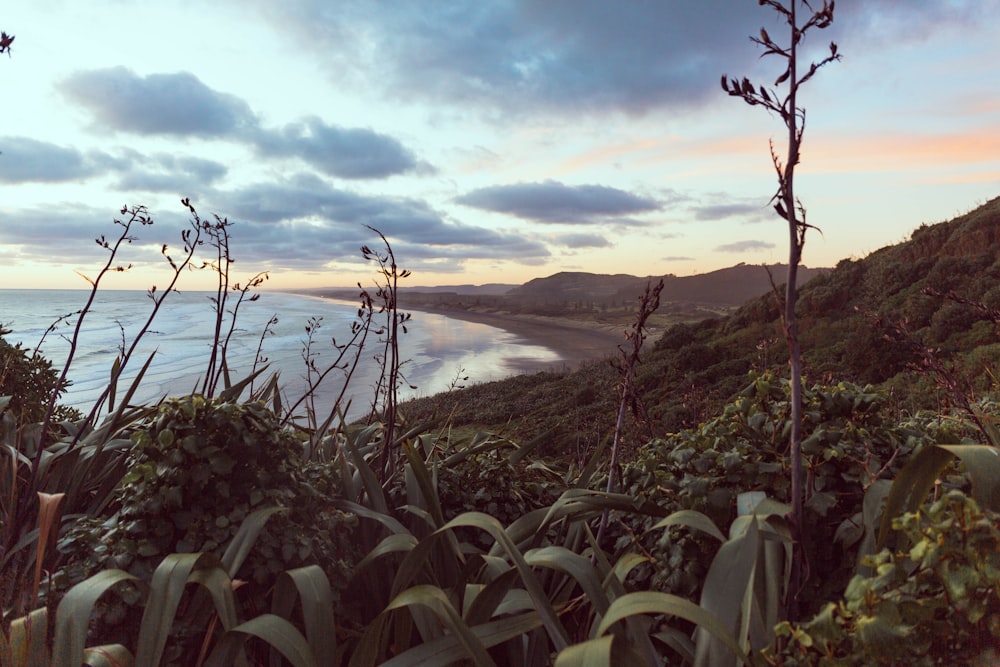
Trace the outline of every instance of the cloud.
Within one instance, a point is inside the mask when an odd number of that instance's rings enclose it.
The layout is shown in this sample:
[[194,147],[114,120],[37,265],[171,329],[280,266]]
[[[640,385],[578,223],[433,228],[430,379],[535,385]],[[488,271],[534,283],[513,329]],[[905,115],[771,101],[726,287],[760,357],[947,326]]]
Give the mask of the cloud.
[[60,182],[88,178],[100,172],[101,154],[94,153],[87,155],[75,149],[62,147],[49,143],[22,137],[2,137],[0,141],[0,182],[14,183],[33,182]]
[[[110,241],[122,233],[124,228],[113,223],[115,219],[127,221],[119,212],[93,208],[82,204],[63,202],[52,206],[3,211],[4,225],[0,225],[0,246],[11,246],[16,248],[14,255],[17,259],[35,260],[50,263],[93,267],[92,277],[108,258],[108,251],[96,243],[96,239],[104,234]],[[135,241],[123,243],[119,258],[124,263],[154,258],[158,255],[141,246],[143,242],[156,244],[158,240],[150,238],[160,231],[137,225],[129,231],[135,237]],[[171,242],[175,239],[163,239]]]
[[717,246],[713,249],[718,252],[733,253],[740,253],[748,251],[773,249],[777,246],[773,243],[759,240],[746,240]]
[[301,121],[287,125],[279,131],[261,131],[256,137],[255,142],[260,153],[267,156],[298,157],[326,174],[348,179],[380,178],[412,171],[433,171],[428,165],[420,162],[398,139],[363,128],[345,128],[327,124],[314,116]]
[[636,115],[657,107],[690,107],[714,95],[722,61],[749,51],[746,35],[759,13],[741,3],[727,8],[727,21],[719,21],[717,9],[705,3],[610,3],[599,1],[555,0],[541,3],[528,0],[406,5],[361,1],[338,3],[335,10],[321,0],[296,0],[272,18],[285,24],[300,43],[322,55],[331,75],[381,83],[392,97],[430,101],[448,100],[511,113],[566,110],[583,111],[615,109]]
[[[752,74],[761,51],[747,39],[764,26],[778,39],[783,27],[776,13],[753,2],[726,2],[723,20],[718,2],[607,2],[603,0],[483,0],[465,3],[399,3],[388,0],[343,0],[333,5],[325,0],[289,0],[278,7],[267,0],[254,0],[274,24],[281,26],[298,47],[313,50],[334,81],[381,86],[384,96],[397,100],[474,105],[491,117],[616,111],[636,116],[655,110],[688,110],[713,103],[725,104],[717,84],[721,73]],[[832,28],[807,41],[806,48],[823,50],[830,40],[867,49],[892,47],[993,19],[999,3],[995,0],[915,0],[903,3],[880,0],[840,0]]]
[[555,181],[546,181],[542,183],[524,183],[486,187],[472,191],[455,199],[458,203],[484,210],[513,215],[522,219],[559,224],[587,224],[610,220],[629,226],[643,225],[642,221],[622,216],[659,210],[661,205],[655,200],[637,196],[619,189],[597,185],[568,186]]
[[[136,134],[226,139],[250,145],[265,157],[297,157],[325,174],[350,179],[382,178],[407,172],[432,173],[435,169],[420,160],[396,138],[364,128],[347,128],[329,124],[316,117],[309,117],[275,130],[260,127],[258,117],[243,99],[211,89],[190,73],[154,74],[142,77],[123,67],[76,73],[61,83],[61,89],[68,98],[84,107],[94,115],[98,127],[111,131],[131,132]],[[153,190],[167,188],[170,178],[135,175],[132,180]]]
[[138,166],[132,169],[120,178],[117,187],[123,190],[136,190],[150,192],[163,192],[187,196],[197,196],[205,192],[215,183],[224,177],[228,170],[224,164],[210,160],[165,154],[158,154],[148,158],[136,159]]
[[76,72],[60,84],[61,90],[70,100],[83,106],[93,114],[98,127],[114,132],[121,131],[145,135],[189,136],[212,138],[238,135],[257,126],[258,119],[245,102],[237,97],[212,90],[191,73],[153,74],[143,77],[124,67]]
[[693,261],[696,259],[691,256],[665,256],[660,258],[661,261]]
[[773,218],[772,210],[755,203],[732,203],[723,204],[696,206],[691,209],[697,221],[714,221],[736,217],[744,218],[749,222],[757,222]]
[[597,234],[575,233],[558,235],[554,240],[561,245],[571,248],[597,248],[610,247],[612,244],[604,237]]
[[298,174],[282,181],[253,184],[233,191],[217,192],[210,196],[213,209],[224,213],[239,225],[234,231],[236,246],[250,261],[320,268],[329,262],[359,261],[359,248],[364,244],[372,245],[374,235],[366,226],[376,228],[389,239],[397,256],[407,261],[448,262],[460,266],[468,259],[493,258],[529,263],[550,256],[548,248],[541,242],[521,235],[450,221],[423,201],[411,198],[370,196],[336,188],[312,174]]

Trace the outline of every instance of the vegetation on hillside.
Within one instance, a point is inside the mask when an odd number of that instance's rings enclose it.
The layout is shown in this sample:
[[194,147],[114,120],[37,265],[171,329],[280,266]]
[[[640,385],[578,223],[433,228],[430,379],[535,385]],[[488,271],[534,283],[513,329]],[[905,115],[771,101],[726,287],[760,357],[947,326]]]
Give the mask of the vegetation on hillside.
[[[805,373],[798,399],[779,344],[789,323],[780,291],[749,302],[731,316],[675,326],[649,347],[641,339],[660,289],[646,291],[619,367],[597,362],[575,373],[529,375],[400,405],[394,389],[403,381],[398,343],[409,315],[398,310],[401,269],[385,236],[361,252],[375,267],[376,286],[361,291],[358,317],[332,366],[320,369],[309,352],[318,340],[310,334],[303,350],[310,392],[290,402],[264,367],[243,378],[231,378],[226,357],[239,306],[267,276],[233,283],[227,219],[202,220],[189,200],[181,254],[162,246],[170,277],[166,291],[150,290],[151,312],[140,338],[166,307],[180,275],[198,265],[217,274],[216,327],[200,391],[146,406],[132,403],[150,360],[134,359],[124,340],[105,392],[86,416],[58,407],[77,340],[60,375],[44,358],[0,339],[0,665],[132,665],[517,665],[896,665],[989,664],[1000,658],[1000,411],[995,384],[1000,198],[951,222],[918,229],[909,242],[840,265],[797,293]],[[310,393],[332,374],[350,382],[354,367],[373,350],[381,371],[366,419],[348,425],[338,406],[318,414]],[[122,208],[117,239],[98,238],[109,259],[89,281],[95,293],[107,273],[120,270],[130,240],[154,224],[144,208]],[[801,433],[802,516],[792,512],[791,432]],[[73,316],[77,333],[88,321],[90,300]],[[141,367],[129,387],[119,381],[130,362]],[[801,619],[789,616],[789,600],[798,597]],[[796,553],[802,556],[803,578],[795,581]]]

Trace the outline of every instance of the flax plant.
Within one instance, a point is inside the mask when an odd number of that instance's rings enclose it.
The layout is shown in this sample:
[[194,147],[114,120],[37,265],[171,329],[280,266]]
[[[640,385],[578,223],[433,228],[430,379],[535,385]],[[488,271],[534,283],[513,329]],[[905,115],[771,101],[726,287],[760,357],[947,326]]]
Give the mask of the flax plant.
[[[802,365],[797,316],[795,310],[797,298],[797,274],[808,229],[814,228],[806,222],[806,210],[794,193],[795,169],[799,161],[807,111],[798,104],[799,88],[815,75],[819,68],[841,58],[836,43],[830,42],[828,55],[810,65],[805,74],[799,71],[799,49],[808,30],[828,28],[833,22],[834,0],[824,0],[821,7],[814,9],[808,0],[759,0],[760,4],[769,7],[779,14],[788,25],[790,36],[788,46],[781,46],[762,28],[758,37],[752,35],[750,40],[764,49],[763,56],[776,56],[784,61],[783,69],[773,85],[789,84],[784,98],[763,85],[755,86],[747,77],[740,80],[723,75],[721,81],[723,90],[752,106],[760,106],[781,118],[787,130],[787,151],[783,160],[771,142],[771,157],[778,181],[778,189],[771,200],[777,214],[787,222],[789,238],[789,262],[782,322],[789,353],[791,384],[791,427],[789,439],[789,453],[791,472],[791,522],[796,547],[792,567],[788,613],[791,618],[797,617],[805,554],[801,542],[801,522],[803,514],[804,476],[801,447],[802,439]],[[801,21],[800,9],[805,9],[805,21]]]

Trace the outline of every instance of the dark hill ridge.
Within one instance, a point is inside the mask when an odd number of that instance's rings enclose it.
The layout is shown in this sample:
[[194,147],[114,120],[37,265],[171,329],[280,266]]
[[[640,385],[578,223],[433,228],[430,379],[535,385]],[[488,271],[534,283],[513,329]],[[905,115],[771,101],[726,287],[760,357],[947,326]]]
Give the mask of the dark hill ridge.
[[[399,295],[401,308],[427,308],[445,311],[499,315],[526,315],[565,318],[621,329],[631,323],[638,299],[649,281],[660,278],[618,274],[611,275],[582,272],[561,272],[547,277],[537,278],[503,292],[496,286],[492,290],[474,289],[470,286],[401,289]],[[671,275],[663,276],[664,284],[660,308],[650,324],[657,329],[679,321],[694,321],[730,312],[751,298],[772,292],[772,280],[779,285],[784,282],[787,271],[786,265],[739,265],[704,274],[682,277]],[[800,269],[800,283],[830,270],[804,268]]]
[[[684,302],[722,306],[738,306],[750,299],[771,291],[770,273],[776,285],[784,283],[787,272],[787,265],[751,265],[741,264],[703,274],[681,277],[671,274],[663,276],[664,289],[660,299],[665,302]],[[534,279],[508,293],[509,298],[526,302],[563,302],[577,300],[593,301],[602,304],[620,304],[623,300],[632,305],[636,297],[641,294],[649,280],[655,280],[659,277],[640,277],[623,274],[608,275],[579,272],[561,272],[545,278]],[[800,284],[829,270],[800,267]]]
[[[591,319],[614,322],[630,319],[640,296],[650,280],[658,280],[657,276],[643,277],[625,274],[599,274],[583,272],[560,272],[550,276],[533,279],[522,285],[495,283],[480,285],[459,285],[428,287],[400,287],[399,304],[405,308],[431,307],[437,309],[519,314],[536,314]],[[671,274],[662,277],[664,281],[660,312],[678,319],[699,319],[735,309],[750,299],[772,291],[772,277],[775,285],[783,284],[787,273],[787,265],[738,265],[703,274],[681,277]],[[356,288],[319,288],[299,291],[352,300],[358,295]],[[801,284],[831,269],[801,267],[799,275]]]
[[[977,392],[994,387],[993,373],[1000,363],[1000,331],[983,310],[940,294],[948,292],[991,309],[1000,309],[1000,197],[948,222],[918,227],[906,242],[883,248],[862,259],[841,261],[836,268],[816,276],[800,288],[799,313],[807,383],[849,381],[890,386],[901,409],[938,408],[950,399],[937,379],[924,370],[925,349],[936,350],[935,358],[952,371],[952,380]],[[769,368],[787,376],[787,354],[780,322],[781,295],[767,289],[764,295],[751,299],[730,315],[673,325],[646,351],[636,381],[649,417],[649,429],[641,437],[699,424],[746,384],[748,370]],[[575,372],[536,374],[475,386],[447,397],[457,423],[503,428],[529,438],[560,423],[551,445],[562,452],[597,442],[612,430],[618,378],[608,363],[594,363]],[[426,412],[434,398],[413,405],[414,417]]]

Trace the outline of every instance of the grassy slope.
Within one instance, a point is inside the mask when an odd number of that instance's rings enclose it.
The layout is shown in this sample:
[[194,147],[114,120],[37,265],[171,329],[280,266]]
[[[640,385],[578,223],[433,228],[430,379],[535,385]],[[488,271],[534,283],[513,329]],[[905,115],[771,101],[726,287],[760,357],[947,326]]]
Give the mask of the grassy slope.
[[[983,388],[990,380],[985,369],[1000,360],[1000,347],[994,325],[977,308],[925,293],[926,288],[949,292],[1000,310],[1000,201],[1000,197],[952,221],[917,228],[909,241],[882,249],[861,260],[843,260],[833,271],[820,275],[801,287],[800,314],[807,381],[849,380],[863,384],[888,382],[895,389],[901,408],[916,409],[946,398],[925,374],[907,370],[920,362],[919,349],[932,347],[974,385]],[[786,356],[776,295],[769,294],[748,302],[729,316],[672,326],[647,351],[637,380],[648,417],[645,426],[630,425],[630,441],[636,445],[651,434],[669,432],[701,422],[743,385],[750,368],[784,368]],[[617,404],[617,374],[607,361],[590,364],[575,372],[534,374],[475,386],[448,395],[424,399],[406,405],[406,414],[414,419],[446,410],[455,424],[504,429],[523,441],[554,428],[548,439],[550,453],[571,454],[592,447],[611,432]],[[898,324],[903,321],[910,336],[900,336]]]

